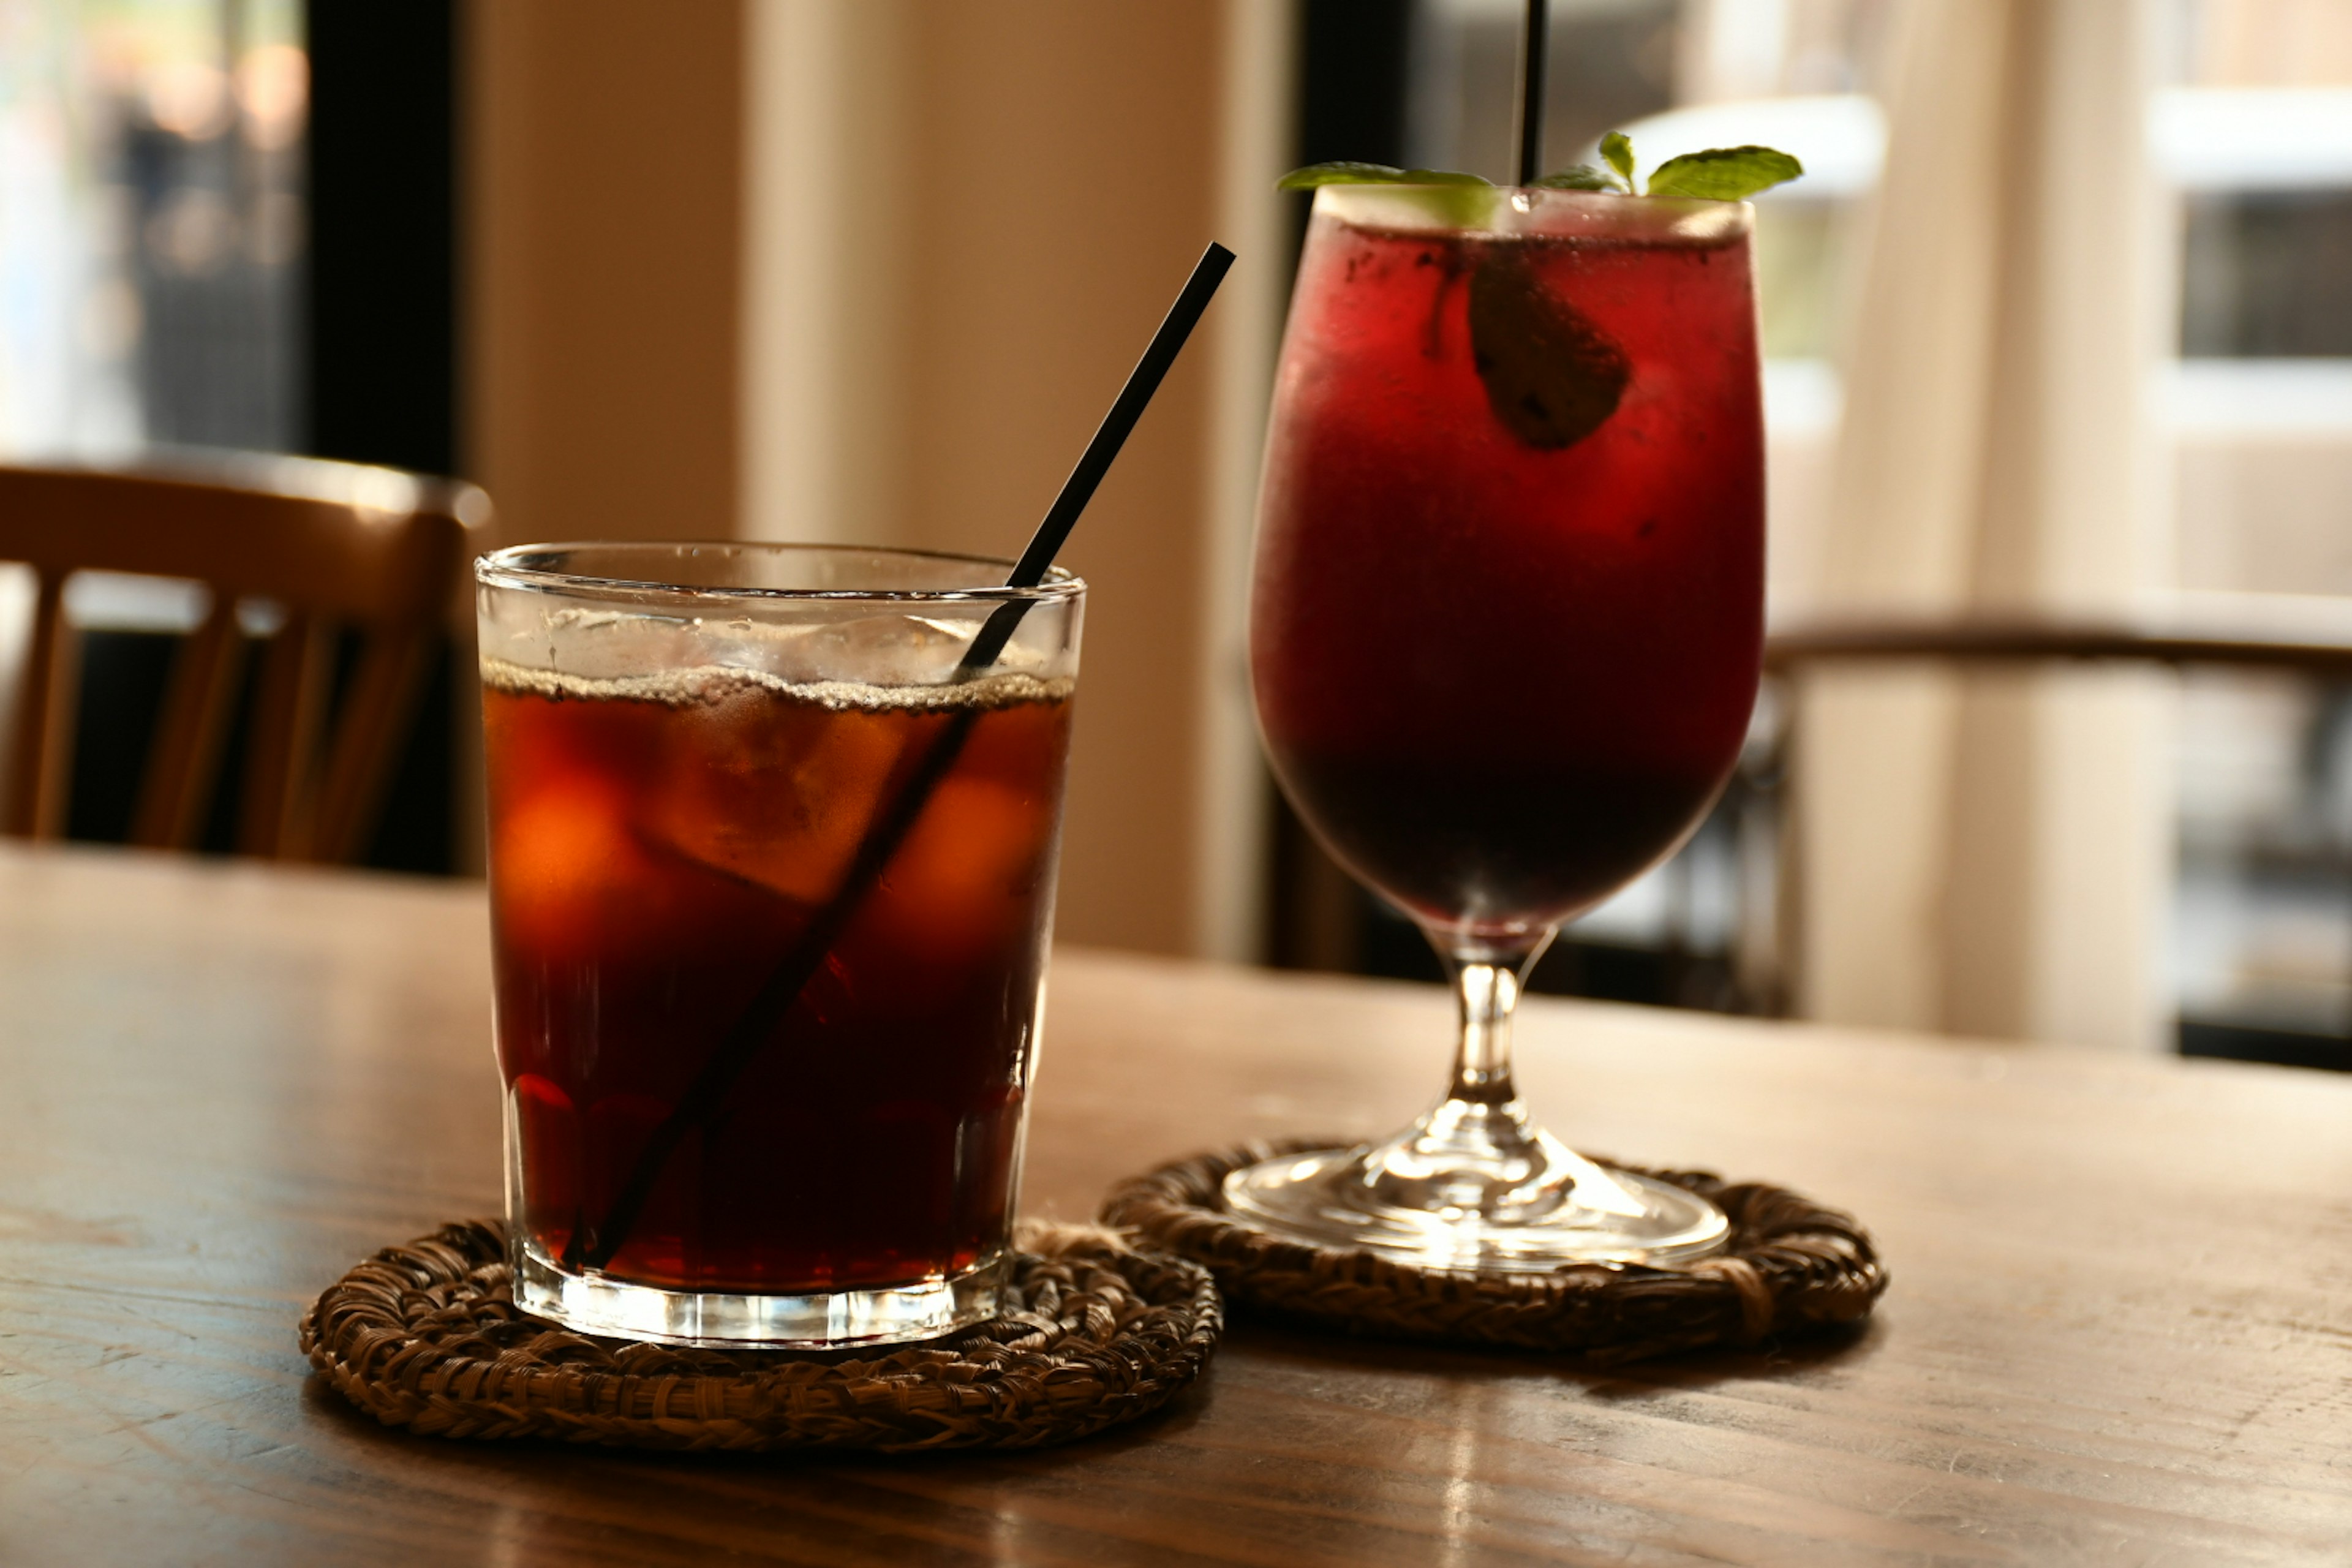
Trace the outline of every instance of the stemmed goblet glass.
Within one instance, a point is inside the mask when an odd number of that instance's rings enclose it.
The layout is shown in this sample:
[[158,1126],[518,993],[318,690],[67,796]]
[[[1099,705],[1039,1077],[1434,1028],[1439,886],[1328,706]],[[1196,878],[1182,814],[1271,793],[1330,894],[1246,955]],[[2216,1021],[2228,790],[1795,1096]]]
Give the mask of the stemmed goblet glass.
[[1252,669],[1262,734],[1282,788],[1340,864],[1416,921],[1444,960],[1460,997],[1461,1034],[1450,1088],[1413,1125],[1373,1145],[1268,1160],[1227,1177],[1227,1206],[1275,1233],[1453,1268],[1542,1271],[1577,1261],[1676,1263],[1723,1246],[1725,1216],[1689,1191],[1581,1158],[1534,1123],[1513,1085],[1508,1037],[1521,981],[1563,921],[1592,907],[1672,853],[1699,824],[1736,763],[1759,681],[1763,584],[1762,427],[1748,205],[1537,189],[1330,184],[1318,191],[1282,351],[1264,475],[1251,618]]

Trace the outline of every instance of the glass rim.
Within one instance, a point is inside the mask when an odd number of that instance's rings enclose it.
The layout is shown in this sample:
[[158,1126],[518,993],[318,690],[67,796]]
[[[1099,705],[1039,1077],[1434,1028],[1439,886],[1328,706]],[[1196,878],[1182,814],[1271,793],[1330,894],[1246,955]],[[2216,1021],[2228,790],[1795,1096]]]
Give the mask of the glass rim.
[[[1721,243],[1753,232],[1756,210],[1752,202],[1528,186],[1390,182],[1342,182],[1316,187],[1312,211],[1357,226],[1414,233],[1449,233],[1512,239],[1645,238]],[[1547,216],[1565,226],[1547,227]]]
[[570,571],[539,563],[593,551],[674,558],[703,552],[777,556],[837,554],[989,566],[1010,572],[1014,561],[980,554],[887,546],[764,541],[587,541],[528,543],[505,547],[479,555],[473,563],[477,585],[633,603],[739,604],[844,603],[999,604],[1068,602],[1083,596],[1087,584],[1066,567],[1049,566],[1045,582],[1029,588],[1000,584],[958,588],[787,588],[751,585],[714,586]]
[[1365,190],[1454,191],[1483,192],[1504,195],[1523,193],[1544,197],[1617,202],[1668,202],[1722,206],[1754,205],[1744,198],[1734,200],[1685,195],[1632,194],[1620,190],[1594,190],[1570,186],[1528,185],[1489,183],[1474,184],[1459,181],[1421,181],[1370,179],[1337,179],[1312,186],[1314,192]]

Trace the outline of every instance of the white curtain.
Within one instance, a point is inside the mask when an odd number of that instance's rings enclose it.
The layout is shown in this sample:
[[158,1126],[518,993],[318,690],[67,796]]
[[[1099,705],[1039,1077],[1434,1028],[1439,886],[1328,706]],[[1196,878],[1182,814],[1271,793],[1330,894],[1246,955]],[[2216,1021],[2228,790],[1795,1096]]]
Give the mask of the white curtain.
[[[2143,147],[2154,0],[1910,0],[1895,35],[1888,153],[1846,364],[1846,411],[1818,593],[1832,605],[1985,611],[2117,606],[2161,585],[2167,571],[2159,458],[2142,405],[2166,330],[2170,292],[2162,208]],[[2158,961],[2169,875],[2169,807],[2162,679],[2145,672],[1991,673],[1851,668],[1818,673],[1801,693],[1797,763],[1798,1003],[1822,1020],[2151,1048],[2167,1019]]]

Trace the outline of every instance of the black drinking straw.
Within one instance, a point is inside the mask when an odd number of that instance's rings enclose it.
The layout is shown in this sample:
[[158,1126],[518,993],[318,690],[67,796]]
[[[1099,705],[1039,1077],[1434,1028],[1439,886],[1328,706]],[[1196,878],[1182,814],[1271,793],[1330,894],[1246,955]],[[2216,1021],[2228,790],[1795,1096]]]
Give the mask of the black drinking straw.
[[[795,1003],[919,816],[937,785],[957,760],[979,715],[976,708],[960,707],[869,831],[832,898],[816,914],[721,1039],[675,1108],[650,1135],[621,1192],[591,1239],[576,1223],[562,1260],[571,1268],[602,1268],[625,1243],[664,1167],[690,1131],[710,1121],[734,1082]],[[1036,587],[1202,315],[1234,258],[1232,251],[1210,243],[1009,576],[1007,587]],[[1007,599],[990,615],[961,659],[952,679],[963,679],[988,668],[1001,654],[1033,600]]]
[[1531,187],[1541,174],[1548,22],[1548,0],[1526,0],[1519,106],[1518,185]]

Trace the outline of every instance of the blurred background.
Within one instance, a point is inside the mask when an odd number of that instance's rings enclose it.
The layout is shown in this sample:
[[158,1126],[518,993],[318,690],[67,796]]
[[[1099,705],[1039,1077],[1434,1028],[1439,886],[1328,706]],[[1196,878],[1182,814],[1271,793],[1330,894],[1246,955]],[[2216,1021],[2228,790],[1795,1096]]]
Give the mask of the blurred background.
[[[1336,157],[1507,173],[1519,8],[1499,0],[0,0],[0,452],[120,458],[161,443],[305,452],[467,475],[496,497],[501,539],[742,536],[866,541],[1009,553],[1025,538],[1203,241],[1223,238],[1244,261],[1067,553],[1095,585],[1060,922],[1074,942],[1408,977],[1436,973],[1416,933],[1334,871],[1270,789],[1249,720],[1241,626],[1258,441],[1304,202],[1271,190],[1286,167]],[[2102,608],[2184,590],[2288,618],[2352,593],[2352,6],[2342,0],[1553,0],[1548,135],[1553,165],[1624,126],[1646,164],[1695,147],[1762,141],[1800,153],[1810,176],[1759,204],[1776,619],[1856,605]],[[1686,850],[1571,931],[1539,969],[1537,987],[1654,1003],[2352,1068],[2352,693],[2290,677],[2113,670],[2039,676],[1832,670],[1768,687],[1741,777]],[[458,623],[371,858],[388,869],[467,875],[479,867],[467,633]],[[89,640],[80,755],[136,748],[194,603],[174,584],[86,577],[69,607]],[[70,814],[76,837],[121,837],[131,808],[91,765]]]

